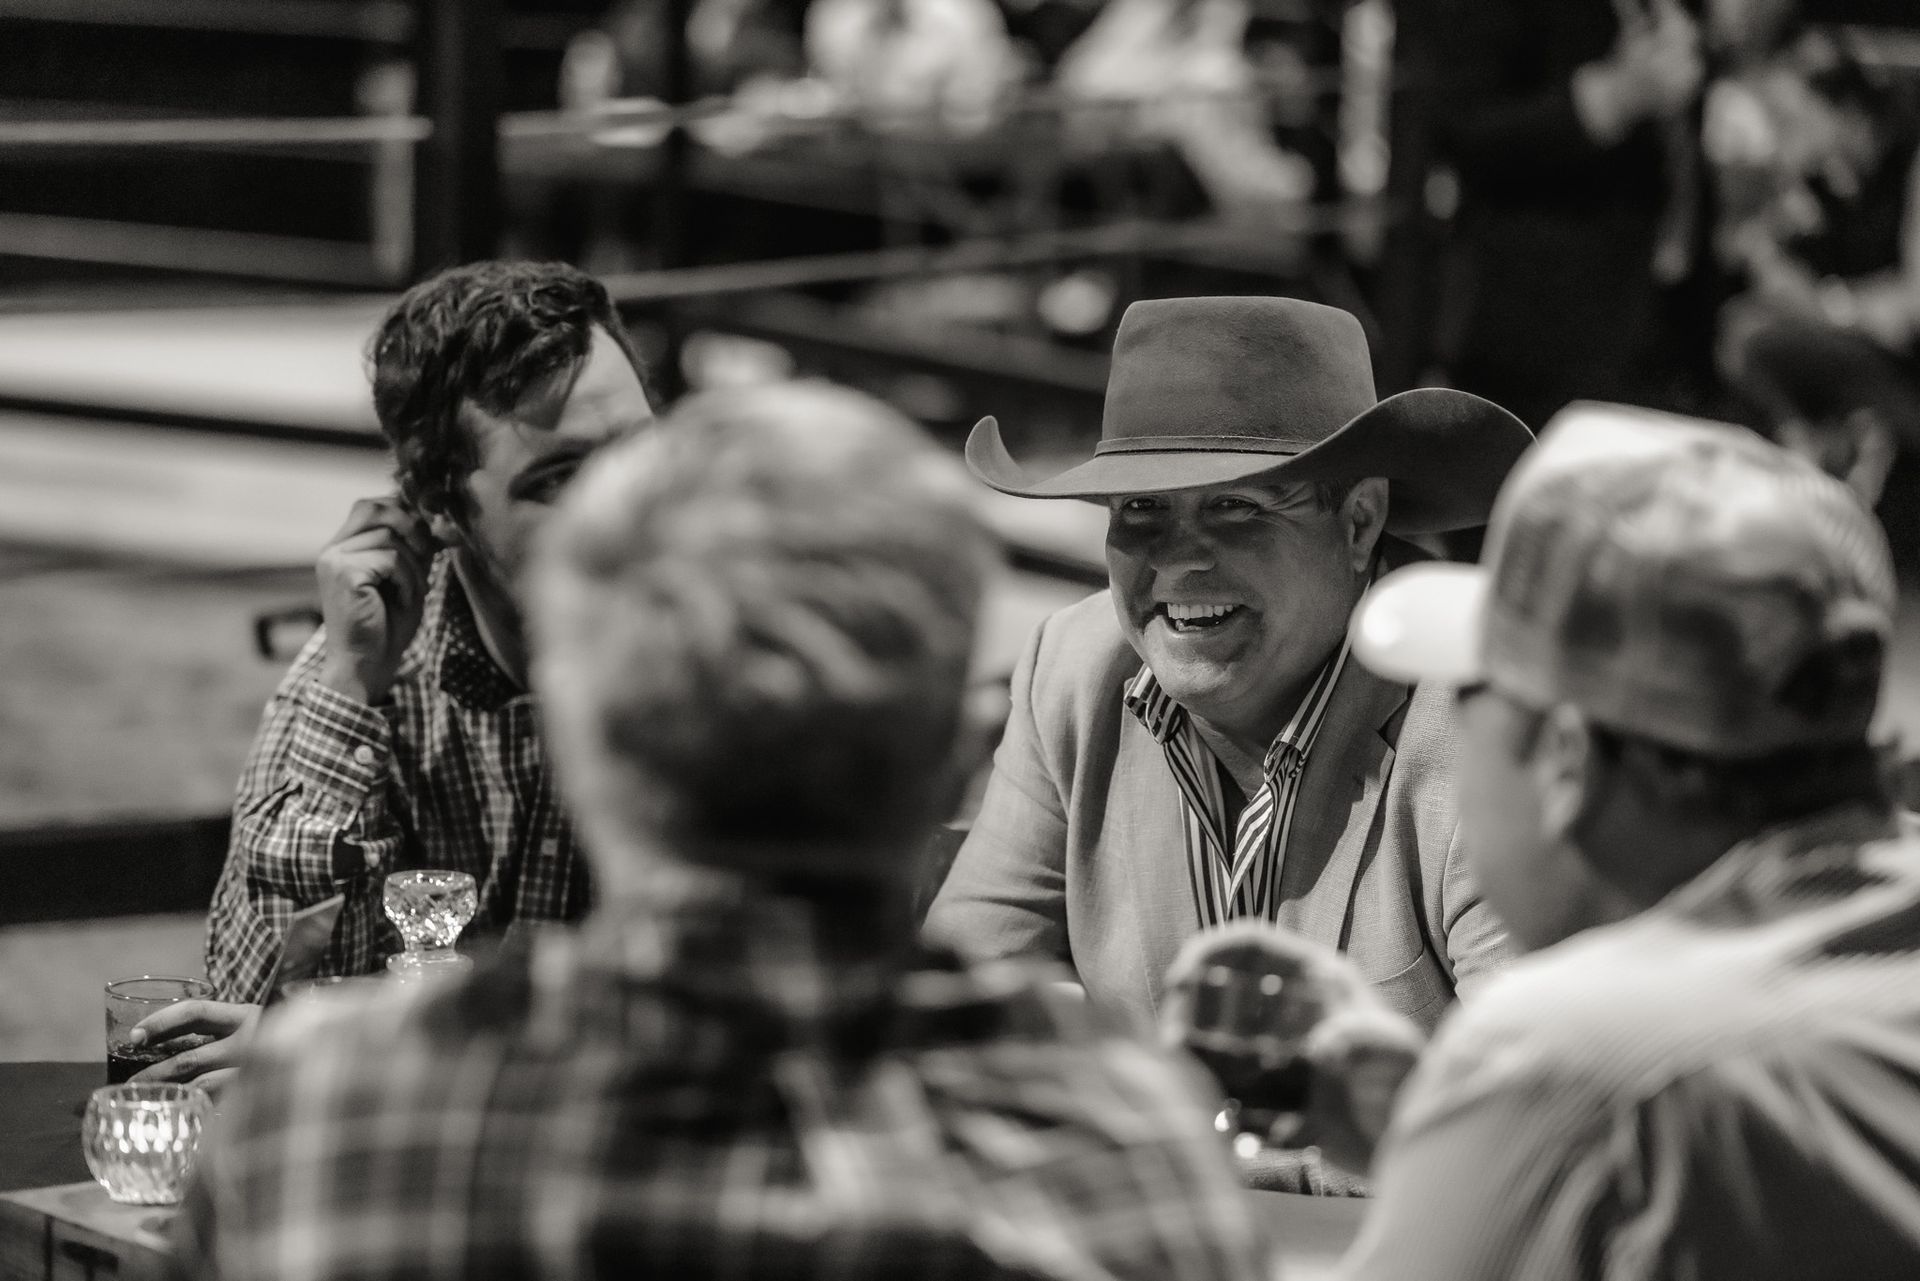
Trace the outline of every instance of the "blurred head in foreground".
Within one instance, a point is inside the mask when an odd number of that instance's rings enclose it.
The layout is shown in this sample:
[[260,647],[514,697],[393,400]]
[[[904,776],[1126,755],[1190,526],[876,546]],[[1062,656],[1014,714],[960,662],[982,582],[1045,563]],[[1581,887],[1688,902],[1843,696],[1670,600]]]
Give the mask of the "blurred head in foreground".
[[711,394],[686,401],[654,431],[610,449],[586,470],[541,538],[530,582],[537,686],[560,773],[605,898],[638,892],[662,860],[787,879],[905,883],[924,835],[948,804],[977,615],[996,548],[972,513],[972,487],[961,466],[885,405],[848,390],[804,384]]
[[1559,416],[1511,475],[1495,507],[1481,567],[1419,565],[1384,579],[1355,615],[1355,653],[1393,678],[1442,680],[1459,687],[1465,745],[1459,769],[1462,819],[1480,887],[1521,943],[1534,949],[1649,907],[1746,837],[1852,800],[1881,800],[1879,768],[1868,738],[1894,613],[1895,588],[1888,547],[1875,521],[1846,487],[1796,457],[1734,427],[1611,406],[1576,405]]

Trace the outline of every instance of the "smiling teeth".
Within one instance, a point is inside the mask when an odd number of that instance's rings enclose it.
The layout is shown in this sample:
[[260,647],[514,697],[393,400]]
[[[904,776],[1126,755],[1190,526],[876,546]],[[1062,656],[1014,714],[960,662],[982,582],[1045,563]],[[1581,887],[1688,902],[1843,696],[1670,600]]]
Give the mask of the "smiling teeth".
[[1165,608],[1168,617],[1175,621],[1191,621],[1224,617],[1237,607],[1232,605],[1189,605],[1168,603]]

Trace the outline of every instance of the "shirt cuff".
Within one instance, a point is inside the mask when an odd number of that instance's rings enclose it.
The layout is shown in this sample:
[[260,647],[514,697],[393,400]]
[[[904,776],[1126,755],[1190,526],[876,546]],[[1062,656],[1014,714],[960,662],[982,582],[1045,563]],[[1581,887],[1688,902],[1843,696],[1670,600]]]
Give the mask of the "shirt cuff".
[[299,705],[288,758],[288,774],[315,799],[334,802],[341,807],[341,819],[359,809],[387,772],[391,751],[391,730],[384,713],[327,687],[312,679],[299,688]]

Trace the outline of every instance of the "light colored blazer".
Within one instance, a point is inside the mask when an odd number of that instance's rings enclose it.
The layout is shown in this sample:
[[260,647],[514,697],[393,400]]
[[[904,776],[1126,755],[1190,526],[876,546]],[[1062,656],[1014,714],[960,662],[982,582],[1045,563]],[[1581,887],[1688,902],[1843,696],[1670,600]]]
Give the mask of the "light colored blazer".
[[[1120,632],[1109,592],[1100,592],[1053,615],[1039,627],[1012,676],[1012,711],[977,818],[928,916],[927,931],[978,957],[1042,954],[1071,964],[1093,1001],[1143,1028],[1153,1021],[1167,966],[1199,925],[1186,871],[1181,795],[1159,744],[1122,705],[1123,687],[1141,663]],[[1485,975],[1509,956],[1503,931],[1468,879],[1458,839],[1452,764],[1458,741],[1450,695],[1387,682],[1349,661],[1345,666],[1304,773],[1282,875],[1279,923],[1349,954],[1390,1005],[1430,1031],[1458,990]]]

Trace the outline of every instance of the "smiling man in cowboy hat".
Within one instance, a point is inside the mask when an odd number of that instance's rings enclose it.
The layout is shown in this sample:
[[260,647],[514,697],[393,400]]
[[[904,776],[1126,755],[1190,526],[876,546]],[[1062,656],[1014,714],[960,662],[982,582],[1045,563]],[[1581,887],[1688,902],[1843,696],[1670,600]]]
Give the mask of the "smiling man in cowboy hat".
[[1363,329],[1347,312],[1287,298],[1161,299],[1131,306],[1116,337],[1101,440],[1093,457],[1046,479],[1031,478],[1007,453],[994,419],[983,420],[967,443],[968,464],[988,485],[1016,496],[1100,500],[1109,510],[1109,589],[1043,622],[1014,672],[1011,715],[980,812],[929,915],[928,930],[985,955],[1044,954],[1073,964],[1090,999],[1146,1025],[1156,1011],[1166,970],[1183,941],[1202,928],[1245,916],[1273,920],[1349,952],[1389,1005],[1429,1028],[1457,991],[1506,957],[1503,933],[1463,874],[1452,797],[1453,715],[1447,698],[1381,679],[1345,659],[1346,620],[1381,563],[1418,554],[1395,538],[1479,526],[1530,433],[1495,404],[1451,390],[1423,389],[1377,401]]

